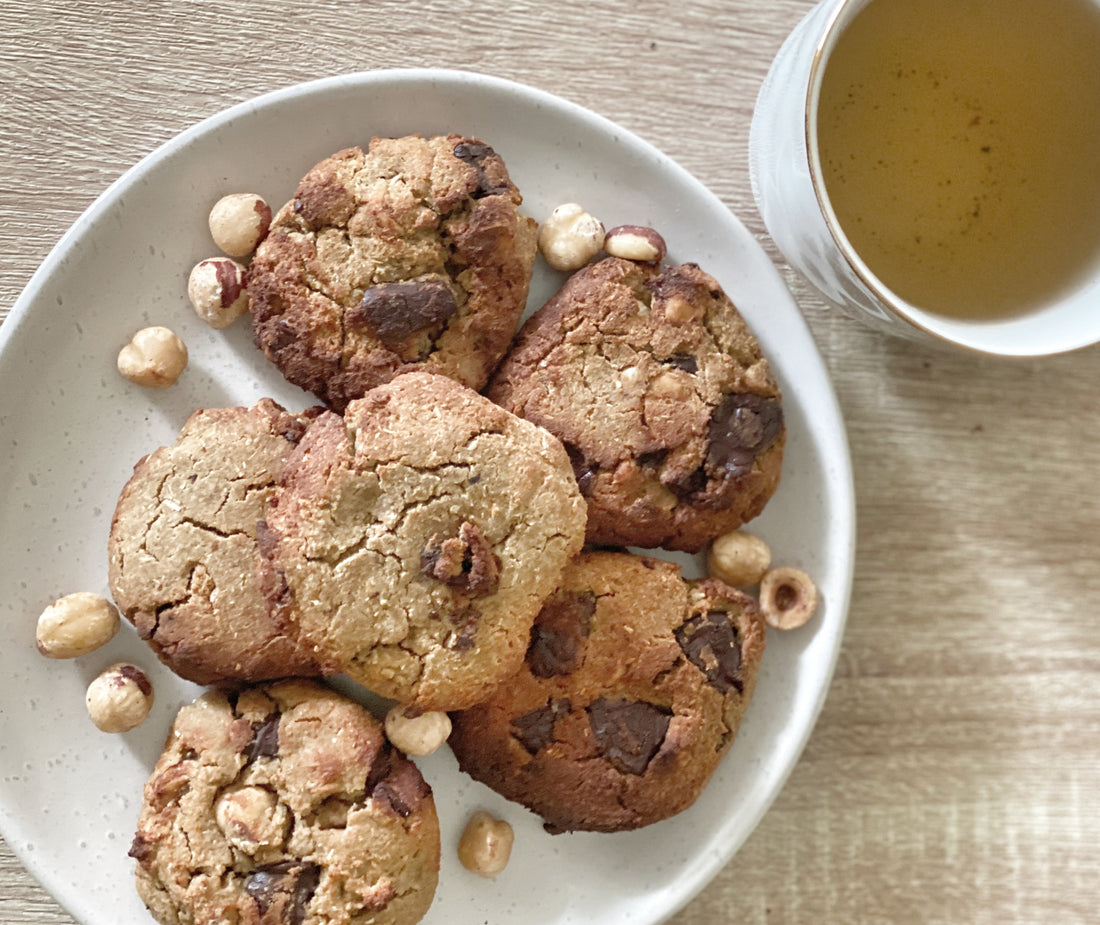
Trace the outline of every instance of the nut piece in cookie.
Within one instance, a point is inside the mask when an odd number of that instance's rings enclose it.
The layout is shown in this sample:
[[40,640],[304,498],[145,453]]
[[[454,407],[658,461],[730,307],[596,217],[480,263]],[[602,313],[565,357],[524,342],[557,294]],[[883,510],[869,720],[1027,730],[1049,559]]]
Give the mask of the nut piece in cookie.
[[657,547],[696,552],[716,536],[733,530],[760,513],[779,483],[786,428],[778,385],[754,335],[717,282],[693,263],[667,267],[609,257],[572,275],[562,289],[524,324],[510,352],[495,373],[485,393],[508,410],[549,430],[565,444],[588,507],[588,542],[599,545]]
[[584,508],[567,455],[555,438],[447,377],[413,371],[351,403],[343,417],[328,413],[318,418],[289,458],[262,531],[268,591],[278,619],[315,652],[327,671],[342,672],[380,694],[421,710],[453,710],[477,702],[521,665],[532,620],[584,539]]
[[301,181],[294,197],[277,213],[251,264],[248,283],[256,342],[290,381],[314,393],[336,411],[403,371],[422,368],[445,374],[479,390],[507,348],[525,306],[536,250],[536,223],[518,212],[522,200],[499,155],[484,142],[455,134],[437,137],[374,138],[367,151],[350,147],[320,162]]
[[108,543],[110,588],[120,610],[167,666],[183,677],[201,684],[259,680],[319,672],[310,655],[274,627],[260,585],[257,523],[263,519],[286,457],[303,432],[313,413],[291,414],[267,398],[250,408],[208,409],[193,413],[173,445],[160,448],[138,462],[116,505]]
[[137,861],[136,889],[154,917],[161,923],[376,923],[380,925],[411,925],[423,918],[435,895],[441,851],[438,820],[431,790],[414,765],[387,742],[378,721],[364,707],[314,682],[295,680],[248,688],[233,694],[212,692],[180,710],[146,788],[131,855]]
[[752,695],[765,643],[764,622],[752,598],[715,580],[685,582],[674,563],[618,552],[584,552],[575,559],[533,625],[525,661],[519,672],[481,704],[454,714],[450,743],[461,769],[510,800],[518,801],[543,817],[548,831],[615,831],[637,828],[681,812],[694,802],[732,742]]

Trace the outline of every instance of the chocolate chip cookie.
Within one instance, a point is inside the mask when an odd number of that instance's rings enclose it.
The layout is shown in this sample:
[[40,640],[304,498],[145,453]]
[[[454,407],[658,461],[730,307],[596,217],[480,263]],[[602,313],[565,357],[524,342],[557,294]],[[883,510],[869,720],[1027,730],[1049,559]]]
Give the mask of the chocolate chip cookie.
[[506,412],[477,393],[442,375],[413,371],[350,403],[343,418],[331,412],[319,417],[290,456],[261,534],[269,565],[267,590],[278,618],[313,650],[329,672],[343,672],[381,695],[426,709],[457,709],[476,703],[521,665],[532,620],[583,542],[585,512],[565,450],[551,434]]
[[695,552],[714,537],[734,529],[759,514],[778,485],[786,432],[780,390],[754,335],[717,282],[694,264],[664,267],[609,257],[572,275],[561,290],[525,324],[485,393],[510,411],[550,430],[566,445],[588,506],[588,539],[592,544],[655,547]]
[[267,398],[250,408],[206,409],[193,413],[173,445],[160,448],[138,462],[116,505],[108,543],[110,588],[120,610],[166,665],[183,677],[202,684],[269,679],[318,673],[310,654],[276,629],[260,587],[257,524],[263,517],[288,453],[300,438],[314,413],[292,414]]
[[319,163],[301,180],[293,199],[277,213],[251,264],[248,281],[255,340],[290,381],[314,393],[335,410],[401,372],[420,367],[443,373],[479,390],[507,348],[526,303],[536,247],[536,223],[518,212],[522,199],[499,155],[483,141],[454,134],[443,137],[374,138],[367,149],[347,148]]
[[685,582],[674,563],[621,552],[595,551],[579,555],[536,619],[522,669],[485,702],[454,714],[450,743],[461,769],[507,798],[523,804],[543,817],[548,831],[616,831],[637,828],[679,813],[694,802],[733,740],[752,695],[765,642],[764,623],[752,599],[714,579]]
[[174,925],[221,925],[227,923],[330,925],[371,922],[377,925],[410,925],[422,918],[431,904],[437,883],[441,851],[438,820],[431,791],[414,764],[387,743],[379,722],[362,706],[312,681],[294,680],[247,688],[235,694],[212,692],[180,710],[148,783],[132,848],[138,893],[158,922]]

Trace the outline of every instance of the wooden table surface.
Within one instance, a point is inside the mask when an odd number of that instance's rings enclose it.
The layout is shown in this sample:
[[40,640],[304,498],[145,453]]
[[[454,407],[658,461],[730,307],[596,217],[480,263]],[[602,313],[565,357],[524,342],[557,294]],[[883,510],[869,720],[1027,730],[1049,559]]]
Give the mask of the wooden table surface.
[[[860,524],[850,620],[833,685],[816,730],[783,792],[736,858],[674,921],[679,925],[735,921],[781,923],[1059,923],[1100,921],[1100,518],[1099,353],[1094,349],[1043,361],[996,361],[934,350],[873,333],[834,311],[787,267],[769,240],[753,203],[747,168],[748,129],[757,88],[783,38],[812,6],[811,0],[642,0],[481,3],[457,0],[351,2],[162,0],[0,0],[0,319],[66,228],[124,169],[192,123],[253,95],[318,76],[389,66],[447,66],[512,78],[564,96],[637,132],[692,171],[742,219],[781,268],[813,331],[841,399],[854,459]],[[0,843],[0,923],[72,923]]]

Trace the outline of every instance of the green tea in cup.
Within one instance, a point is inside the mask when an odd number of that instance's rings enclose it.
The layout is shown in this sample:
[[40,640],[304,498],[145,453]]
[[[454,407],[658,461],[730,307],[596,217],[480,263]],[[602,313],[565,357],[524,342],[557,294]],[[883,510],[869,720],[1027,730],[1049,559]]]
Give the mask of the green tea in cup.
[[816,141],[825,195],[846,242],[882,286],[905,302],[928,312],[959,319],[986,320],[1010,318],[1050,304],[1095,274],[1100,260],[1100,5],[1093,0],[869,0],[839,34],[824,67],[817,104]]

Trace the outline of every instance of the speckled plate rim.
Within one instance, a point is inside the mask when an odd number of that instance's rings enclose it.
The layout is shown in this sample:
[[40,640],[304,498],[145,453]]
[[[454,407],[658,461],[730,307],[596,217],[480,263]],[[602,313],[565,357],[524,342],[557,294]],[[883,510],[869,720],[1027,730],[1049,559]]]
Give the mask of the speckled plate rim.
[[[671,159],[611,121],[541,90],[468,71],[401,69],[347,74],[288,87],[234,106],[201,122],[148,155],[111,185],[66,232],[34,275],[0,331],[0,460],[11,476],[0,490],[0,524],[9,524],[0,576],[0,670],[11,679],[0,707],[0,832],[31,873],[80,921],[89,925],[134,919],[126,821],[135,819],[138,795],[111,788],[115,778],[151,766],[175,709],[200,691],[169,676],[157,676],[158,702],[146,727],[105,743],[83,715],[82,689],[102,664],[121,656],[150,662],[141,641],[126,631],[103,652],[72,663],[45,662],[33,649],[33,620],[46,602],[70,589],[106,590],[103,557],[86,550],[104,541],[114,497],[137,456],[172,438],[194,406],[251,402],[267,394],[289,406],[309,404],[256,358],[244,325],[214,334],[180,310],[183,278],[192,263],[213,251],[199,229],[211,198],[263,178],[259,192],[289,194],[297,177],[322,155],[375,134],[456,129],[482,135],[503,153],[531,214],[540,219],[558,202],[578,198],[610,225],[629,221],[656,225],[669,240],[670,259],[698,261],[724,284],[762,340],[784,388],[790,431],[783,485],[753,529],[770,542],[778,560],[805,568],[818,579],[825,605],[813,624],[793,634],[772,635],[754,702],[733,748],[698,803],[680,816],[632,834],[547,836],[533,816],[460,776],[448,752],[419,762],[435,790],[445,834],[440,890],[426,921],[561,922],[656,923],[679,910],[732,858],[775,799],[803,751],[825,699],[841,644],[854,570],[855,506],[851,465],[841,413],[819,353],[791,295],[759,244],[725,205]],[[156,321],[171,311],[198,367],[168,394],[144,395],[112,373],[113,357],[128,330]],[[457,868],[452,844],[465,813],[477,805],[499,812],[517,828],[517,849],[508,872],[493,881],[480,881]],[[131,223],[154,215],[174,205],[179,223],[139,266],[117,258],[138,253]],[[55,453],[58,443],[82,447],[112,425],[125,429],[106,460],[103,449],[85,458]],[[346,121],[343,107],[372,116],[371,125],[324,124],[312,137],[305,130],[326,111]],[[532,308],[552,292],[561,279],[543,268],[533,287]],[[272,152],[271,142],[291,115],[297,129],[284,150]],[[28,390],[28,375],[56,374],[45,389]],[[139,305],[116,304],[135,287],[144,287]],[[81,477],[75,497],[63,497],[74,476]],[[67,310],[83,294],[80,316]]]

